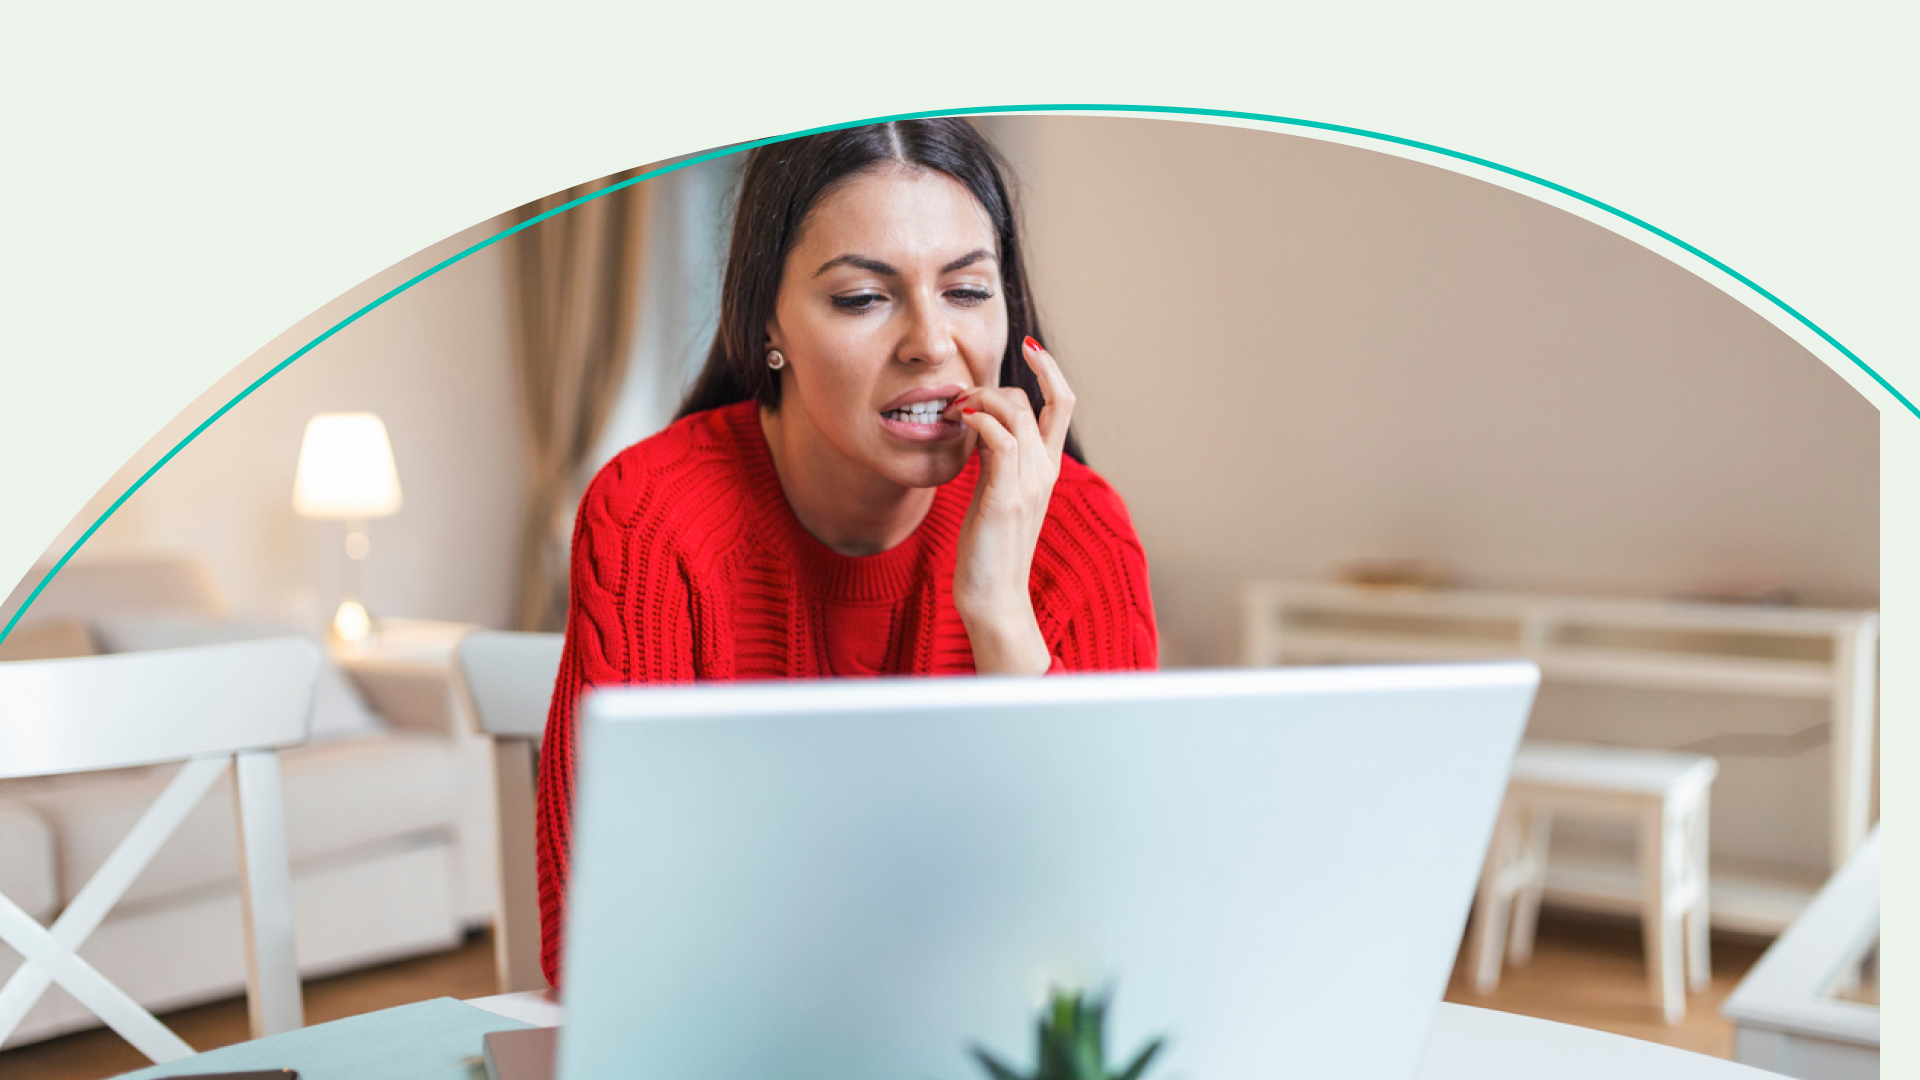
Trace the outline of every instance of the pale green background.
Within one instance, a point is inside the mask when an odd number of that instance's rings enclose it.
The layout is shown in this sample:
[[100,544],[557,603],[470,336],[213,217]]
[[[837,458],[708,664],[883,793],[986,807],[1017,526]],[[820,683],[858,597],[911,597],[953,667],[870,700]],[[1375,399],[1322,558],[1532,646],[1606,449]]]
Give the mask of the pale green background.
[[[1434,6],[1108,5],[1095,14],[1063,4],[908,5],[853,12],[790,4],[712,6],[331,4],[290,11],[212,4],[107,10],[46,5],[10,11],[0,88],[6,228],[0,277],[0,577],[11,585],[112,472],[204,389],[305,314],[407,255],[530,198],[646,160],[853,118],[1001,102],[1124,102],[1228,108],[1337,122],[1462,150],[1548,178],[1652,221],[1747,274],[1804,312],[1909,394],[1920,389],[1914,173],[1916,7],[1848,3],[1813,7],[1638,2],[1555,9],[1521,3]],[[1902,554],[1920,550],[1920,420],[1866,388],[1882,411],[1883,762],[1894,777],[1915,767],[1910,732],[1920,685],[1920,571]],[[1896,826],[1911,815],[1903,783],[1887,783],[1886,976],[1886,1076],[1920,1074],[1920,1041],[1903,1037],[1901,1017],[1913,1018],[1911,923],[1920,851]],[[1852,366],[1737,286],[1731,289],[1861,386]]]

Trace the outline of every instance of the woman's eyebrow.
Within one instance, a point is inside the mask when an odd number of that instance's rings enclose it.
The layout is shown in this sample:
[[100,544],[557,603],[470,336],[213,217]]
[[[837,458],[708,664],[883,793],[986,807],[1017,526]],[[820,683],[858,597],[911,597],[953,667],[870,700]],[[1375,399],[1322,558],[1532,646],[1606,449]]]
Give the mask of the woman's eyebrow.
[[[823,264],[815,273],[816,277],[836,267],[850,266],[885,276],[898,277],[901,273],[888,263],[868,257],[849,253],[836,257]],[[976,249],[940,267],[939,273],[944,274],[959,270],[985,259],[994,259],[993,253],[986,249]]]
[[994,257],[992,252],[985,249],[976,249],[948,263],[941,268],[940,273],[950,273],[964,268],[984,259],[990,259]]
[[899,271],[887,263],[867,257],[854,254],[843,254],[823,264],[815,273],[816,277],[838,266],[850,266],[886,276],[900,276]]

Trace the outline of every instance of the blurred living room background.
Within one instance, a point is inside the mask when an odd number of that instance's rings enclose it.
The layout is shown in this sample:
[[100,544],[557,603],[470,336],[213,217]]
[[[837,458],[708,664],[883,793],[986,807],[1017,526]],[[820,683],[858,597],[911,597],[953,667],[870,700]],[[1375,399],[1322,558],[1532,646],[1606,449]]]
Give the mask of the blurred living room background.
[[[1039,115],[982,119],[1017,172],[1043,326],[1080,399],[1074,420],[1089,460],[1124,496],[1149,555],[1165,667],[1235,666],[1247,659],[1249,584],[1350,582],[1383,573],[1404,590],[1870,612],[1878,606],[1878,415],[1873,405],[1768,321],[1687,270],[1597,225],[1508,190],[1421,163],[1332,142],[1167,119]],[[323,640],[349,590],[379,627],[363,644],[332,643],[339,676],[322,687],[323,732],[285,766],[303,969],[316,978],[397,971],[388,996],[489,993],[494,868],[485,743],[466,734],[446,689],[445,647],[466,628],[558,630],[573,502],[600,463],[665,424],[705,353],[715,319],[737,155],[697,164],[544,221],[444,268],[345,327],[246,396],[120,504],[0,645],[0,660],[201,643],[292,630]],[[1638,930],[1622,917],[1551,906],[1536,964],[1481,998],[1456,979],[1458,997],[1726,1053],[1732,1039],[1713,1006],[1833,868],[1830,709],[1816,697],[1548,681],[1543,684],[1529,736],[1713,754],[1713,873],[1751,883],[1780,916],[1716,922],[1714,993],[1669,1029],[1646,1000]],[[185,411],[84,509],[0,609],[11,618],[48,569],[143,472],[235,393],[368,300],[468,246],[617,178],[607,178],[482,223],[389,271],[264,348]],[[0,843],[46,847],[46,880],[0,880],[0,889],[47,919],[138,810],[107,785],[0,785]],[[316,415],[370,413],[382,420],[402,496],[398,509],[358,524],[295,512],[303,434]],[[102,966],[175,965],[146,935],[198,932],[234,887],[228,834],[209,834],[227,861],[185,853],[179,836],[130,900],[124,933],[96,943]],[[60,1036],[89,1022],[55,992],[0,1055],[0,1072],[102,1032]],[[232,997],[239,982],[214,961],[154,997],[171,1008]]]

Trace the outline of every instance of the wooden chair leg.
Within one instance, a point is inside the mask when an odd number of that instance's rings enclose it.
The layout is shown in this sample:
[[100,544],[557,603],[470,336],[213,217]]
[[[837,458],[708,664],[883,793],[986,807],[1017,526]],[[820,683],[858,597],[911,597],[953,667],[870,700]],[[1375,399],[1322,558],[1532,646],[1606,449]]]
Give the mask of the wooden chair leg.
[[1680,920],[1675,899],[1675,883],[1672,868],[1675,861],[1668,845],[1674,841],[1663,804],[1646,810],[1639,825],[1639,858],[1642,880],[1642,926],[1650,991],[1667,1024],[1677,1024],[1685,1013]]
[[1507,934],[1511,895],[1508,885],[1518,840],[1517,811],[1510,806],[1501,810],[1483,869],[1469,939],[1469,955],[1475,991],[1483,994],[1491,992],[1498,984],[1503,959],[1502,954]]
[[1691,881],[1691,898],[1687,921],[1687,972],[1689,989],[1695,993],[1705,992],[1711,984],[1709,879],[1708,866],[1708,811],[1707,798],[1704,792],[1688,827],[1688,858]]
[[247,960],[247,996],[251,1034],[255,1038],[295,1030],[304,1026],[302,990],[297,963],[289,861],[278,757],[273,751],[242,752],[235,756],[235,799],[241,858],[240,887]]
[[1517,889],[1507,952],[1509,961],[1516,966],[1524,965],[1530,960],[1534,944],[1540,907],[1545,883],[1552,814],[1548,808],[1532,808],[1525,816],[1520,841],[1523,847],[1519,860],[1523,870],[1523,882]]
[[546,989],[548,984],[540,965],[541,932],[536,873],[535,808],[536,745],[532,740],[499,738],[493,740],[499,878],[496,897],[495,942],[497,984],[501,993]]

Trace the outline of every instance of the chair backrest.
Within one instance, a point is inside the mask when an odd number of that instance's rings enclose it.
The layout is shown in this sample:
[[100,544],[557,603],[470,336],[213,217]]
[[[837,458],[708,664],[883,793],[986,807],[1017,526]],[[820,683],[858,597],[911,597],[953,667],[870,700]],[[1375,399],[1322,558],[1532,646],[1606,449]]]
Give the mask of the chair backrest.
[[276,749],[305,740],[321,658],[317,647],[302,638],[285,638],[154,652],[0,664],[0,778],[39,776],[184,761],[165,789],[50,927],[43,927],[11,900],[0,894],[0,938],[26,960],[0,989],[0,1042],[13,1031],[54,981],[157,1063],[176,1060],[194,1051],[76,952],[175,830],[231,764],[235,777],[250,1020],[255,1037],[302,1026],[302,1007],[294,947],[290,881]]
[[215,646],[0,664],[0,779],[109,769],[292,745],[305,739],[321,655],[311,641],[286,637]]
[[562,634],[491,631],[476,631],[465,636],[457,646],[458,666],[480,733],[501,737],[538,739],[543,733],[564,639]]
[[476,732],[492,737],[498,873],[494,926],[497,978],[501,993],[543,989],[547,984],[540,966],[540,932],[534,828],[535,806],[535,748],[544,730],[563,645],[562,634],[476,631],[463,638],[456,649],[461,692]]

